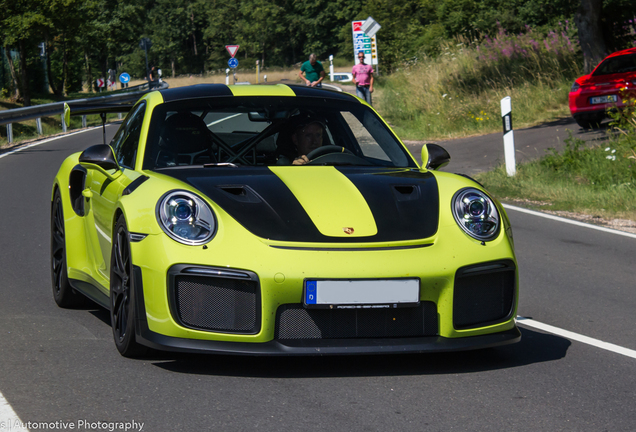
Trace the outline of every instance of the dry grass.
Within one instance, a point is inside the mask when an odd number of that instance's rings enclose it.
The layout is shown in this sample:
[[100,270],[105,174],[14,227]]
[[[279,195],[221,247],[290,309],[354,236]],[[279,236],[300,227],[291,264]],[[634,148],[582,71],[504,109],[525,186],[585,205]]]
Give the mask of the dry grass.
[[[248,72],[239,72],[236,74],[237,82],[248,82],[255,85],[257,82],[264,83],[266,75],[268,83],[273,83],[282,82],[292,84],[301,84],[302,82],[298,76],[298,69],[286,69],[284,70],[277,69],[262,71],[257,80],[256,71]],[[205,76],[196,75],[172,77],[164,76],[163,80],[169,83],[170,88],[174,88],[192,85],[210,83],[225,83],[226,78],[225,74],[212,74]],[[352,68],[346,67],[338,67],[333,69],[336,72],[350,72]],[[134,86],[144,84],[146,80],[131,80],[129,86]],[[329,82],[328,72],[325,82]],[[232,82],[232,74],[230,74],[230,85]]]

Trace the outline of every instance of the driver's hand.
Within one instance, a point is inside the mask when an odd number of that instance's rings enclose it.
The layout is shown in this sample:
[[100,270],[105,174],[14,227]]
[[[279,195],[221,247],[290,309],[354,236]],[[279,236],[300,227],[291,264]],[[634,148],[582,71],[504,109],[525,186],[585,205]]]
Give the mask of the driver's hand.
[[303,165],[309,163],[309,160],[306,155],[304,155],[297,157],[292,163],[292,165]]

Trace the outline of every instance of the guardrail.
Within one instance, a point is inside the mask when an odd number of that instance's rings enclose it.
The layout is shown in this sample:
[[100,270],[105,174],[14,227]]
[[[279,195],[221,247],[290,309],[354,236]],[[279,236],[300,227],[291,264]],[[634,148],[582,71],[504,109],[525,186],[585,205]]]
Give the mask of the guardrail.
[[[0,125],[6,125],[8,142],[13,142],[12,123],[17,123],[29,120],[36,119],[37,133],[42,136],[42,131],[41,118],[50,116],[59,115],[63,116],[64,107],[64,103],[68,103],[72,107],[81,107],[106,103],[119,103],[134,102],[142,96],[152,90],[168,88],[168,83],[162,81],[147,83],[130,88],[129,90],[140,89],[137,91],[132,91],[122,92],[112,95],[66,101],[0,111]],[[82,126],[86,128],[86,116],[82,116]],[[62,119],[62,131],[66,133],[66,124]]]

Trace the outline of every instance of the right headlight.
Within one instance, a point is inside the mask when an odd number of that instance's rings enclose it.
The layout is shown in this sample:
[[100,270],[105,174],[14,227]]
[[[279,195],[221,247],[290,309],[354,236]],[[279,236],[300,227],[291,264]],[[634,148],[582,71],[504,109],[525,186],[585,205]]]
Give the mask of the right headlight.
[[491,240],[496,237],[499,231],[500,223],[500,217],[493,201],[483,192],[474,188],[466,188],[457,192],[453,198],[452,203],[452,209],[453,215],[457,223],[465,233],[478,240],[483,241]]
[[215,233],[216,229],[216,222],[212,210],[206,202],[196,195],[186,191],[177,190],[169,192],[162,197],[157,204],[156,215],[159,223],[166,234],[178,242],[189,245],[200,245],[206,243],[211,240]]

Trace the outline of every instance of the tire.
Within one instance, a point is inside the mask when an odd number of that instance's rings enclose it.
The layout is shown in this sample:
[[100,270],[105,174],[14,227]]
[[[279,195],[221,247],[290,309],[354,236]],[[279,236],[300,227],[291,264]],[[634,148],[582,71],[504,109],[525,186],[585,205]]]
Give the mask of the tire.
[[65,227],[63,211],[63,206],[59,190],[56,190],[52,206],[51,215],[51,262],[52,290],[54,299],[58,306],[62,308],[75,308],[84,305],[87,299],[81,294],[72,289],[68,279],[67,268],[65,233]]
[[110,312],[111,324],[115,345],[122,356],[130,358],[142,357],[148,349],[136,341],[135,328],[134,280],[130,243],[126,222],[123,215],[118,218],[113,235],[113,243],[111,257],[110,284]]
[[603,118],[602,116],[582,116],[580,117],[574,117],[576,122],[581,128],[586,129],[596,129],[600,127],[600,123],[602,122]]

